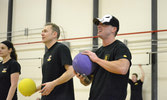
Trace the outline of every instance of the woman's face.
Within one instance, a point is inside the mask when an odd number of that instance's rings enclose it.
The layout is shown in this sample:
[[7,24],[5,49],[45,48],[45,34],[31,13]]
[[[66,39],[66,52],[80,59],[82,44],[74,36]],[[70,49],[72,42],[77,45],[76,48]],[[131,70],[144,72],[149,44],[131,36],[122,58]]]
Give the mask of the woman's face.
[[6,44],[0,43],[0,57],[4,58],[5,57],[10,55],[11,51],[11,49],[7,49],[9,48],[5,45]]

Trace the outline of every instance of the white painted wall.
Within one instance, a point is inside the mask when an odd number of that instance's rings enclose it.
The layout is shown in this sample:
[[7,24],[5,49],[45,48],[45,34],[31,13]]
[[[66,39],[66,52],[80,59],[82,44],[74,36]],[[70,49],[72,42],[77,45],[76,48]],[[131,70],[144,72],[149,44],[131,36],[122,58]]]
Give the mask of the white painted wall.
[[[41,29],[45,23],[46,15],[46,0],[14,0],[13,23],[13,31],[14,31],[12,40],[15,45],[18,54],[19,60],[18,60],[22,66],[22,73],[20,77],[20,80],[24,78],[32,78],[38,86],[41,82],[41,59],[44,53],[44,44],[40,43],[31,44],[17,45],[16,44],[20,43],[41,41]],[[72,38],[81,37],[92,36],[93,2],[93,0],[52,0],[52,21],[61,27],[61,39],[66,38]],[[119,19],[120,23],[120,29],[119,34],[133,32],[147,31],[151,30],[151,0],[114,0],[99,0],[99,18],[106,14],[111,14],[115,16]],[[128,45],[133,55],[133,59],[132,60],[133,64],[145,64],[149,63],[149,55],[145,52],[150,52],[151,44],[150,42],[151,36],[148,32],[147,34],[135,35],[121,36],[117,36],[117,38],[123,41],[124,39],[128,40]],[[166,85],[167,81],[166,68],[167,53],[158,53],[158,100],[164,100],[167,96],[165,92],[167,88]],[[92,39],[83,39],[81,40],[71,40],[65,42],[70,42],[70,47],[73,59],[80,51],[87,49],[91,50],[92,43]],[[0,36],[0,41],[4,40],[2,37],[7,35],[1,33],[6,32],[7,28],[7,12],[8,0],[0,0]],[[158,29],[167,29],[167,23],[166,19],[167,15],[165,11],[167,2],[166,0],[158,0]],[[143,96],[144,100],[151,100],[151,65],[143,66],[146,75],[143,87]],[[74,76],[74,80],[75,92],[76,100],[87,100],[89,94],[89,90],[90,86],[86,87],[80,84],[79,80]],[[167,38],[166,32],[159,32],[158,36],[159,38],[159,51],[167,50],[166,46],[167,42],[162,40]],[[38,97],[40,97],[40,93],[36,93],[30,97],[23,97],[18,91],[19,100],[34,100]],[[130,74],[136,72],[141,76],[138,66],[131,66]],[[25,31],[25,28],[34,29],[37,30],[29,30],[29,36],[24,35]],[[128,91],[127,100],[129,100],[130,94],[130,89],[128,85]],[[27,58],[34,58],[30,60],[24,60]],[[140,43],[136,43],[135,41],[140,41]],[[99,39],[100,44],[101,44],[101,40]]]
[[0,41],[4,39],[2,38],[6,38],[6,33],[5,33],[7,30],[7,22],[8,16],[7,18],[8,12],[8,5],[7,7],[8,3],[7,0],[1,0],[0,3]]
[[[158,100],[165,100],[167,97],[166,93],[167,89],[167,76],[166,72],[167,58],[167,53],[159,53],[158,56]],[[167,29],[167,23],[166,19],[167,15],[165,10],[167,7],[166,8],[167,1],[165,0],[158,0],[158,26],[159,24],[158,29]],[[167,51],[167,48],[163,48],[163,47],[167,47],[167,41],[166,43],[167,34],[166,34],[167,32],[161,32],[158,34],[158,38],[165,39],[165,41],[162,41],[162,40],[157,43],[159,43],[159,47],[161,47],[157,50],[162,51]]]

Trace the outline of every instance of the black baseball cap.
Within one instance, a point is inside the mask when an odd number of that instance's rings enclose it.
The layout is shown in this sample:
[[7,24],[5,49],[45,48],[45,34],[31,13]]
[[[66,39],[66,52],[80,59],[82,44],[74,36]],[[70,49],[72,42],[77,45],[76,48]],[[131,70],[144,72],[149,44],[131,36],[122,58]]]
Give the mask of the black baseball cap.
[[109,15],[105,15],[103,18],[99,19],[101,18],[95,18],[94,17],[93,22],[95,25],[99,25],[101,23],[107,25],[111,25],[115,27],[117,27],[117,33],[119,30],[119,22],[117,18],[113,16],[108,14]]

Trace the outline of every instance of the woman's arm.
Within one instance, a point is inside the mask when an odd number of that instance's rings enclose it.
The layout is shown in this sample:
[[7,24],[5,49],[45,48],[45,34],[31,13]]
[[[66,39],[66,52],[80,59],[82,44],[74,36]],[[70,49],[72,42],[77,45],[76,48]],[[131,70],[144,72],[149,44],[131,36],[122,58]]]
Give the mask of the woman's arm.
[[11,79],[10,82],[11,80],[11,85],[9,90],[8,95],[6,100],[12,100],[13,97],[17,87],[17,85],[19,78],[19,73],[17,72],[15,73],[14,73],[10,75]]

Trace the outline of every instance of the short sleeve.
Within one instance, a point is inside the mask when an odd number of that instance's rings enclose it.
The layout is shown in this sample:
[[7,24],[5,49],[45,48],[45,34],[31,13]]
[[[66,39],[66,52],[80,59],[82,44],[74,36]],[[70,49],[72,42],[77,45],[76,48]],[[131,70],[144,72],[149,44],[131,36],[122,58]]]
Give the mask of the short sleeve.
[[15,61],[13,62],[9,65],[10,68],[9,73],[11,74],[16,72],[20,72],[18,73],[21,74],[21,68],[19,63]]
[[61,45],[58,49],[60,59],[61,63],[62,66],[67,65],[72,65],[72,61],[71,54],[69,48],[64,45]]
[[142,79],[139,79],[139,83],[142,84],[144,83],[140,80]]
[[128,59],[131,65],[131,54],[128,48],[124,45],[120,45],[116,48],[116,51],[115,55],[116,53],[115,58],[117,60],[122,58],[127,59]]

